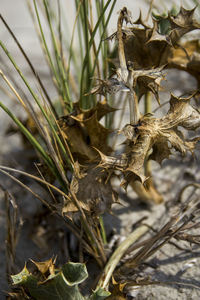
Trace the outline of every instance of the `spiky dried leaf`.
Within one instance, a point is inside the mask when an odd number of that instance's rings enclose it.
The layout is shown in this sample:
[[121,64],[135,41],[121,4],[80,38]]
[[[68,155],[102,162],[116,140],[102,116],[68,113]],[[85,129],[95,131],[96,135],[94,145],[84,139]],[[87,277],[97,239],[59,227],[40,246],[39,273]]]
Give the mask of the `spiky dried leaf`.
[[102,125],[100,124],[99,120],[108,113],[116,110],[111,107],[105,101],[97,104],[94,108],[88,110],[84,110],[79,108],[71,115],[66,116],[61,118],[58,122],[64,137],[67,141],[69,143],[70,149],[75,159],[78,159],[80,161],[92,161],[96,160],[98,156],[94,148],[95,147],[106,153],[110,153],[111,149],[107,144],[107,140],[108,136],[111,132],[111,130],[107,129]]
[[171,27],[170,38],[173,44],[177,43],[178,40],[186,33],[196,29],[200,29],[200,24],[196,21],[194,19],[194,12],[196,8],[196,7],[190,10],[186,10],[185,8],[181,7],[179,13],[175,16],[173,16],[169,15],[169,19]]
[[[166,116],[160,118],[156,118],[146,115],[141,118],[138,124],[133,126],[131,125],[126,126],[124,130],[122,130],[128,138],[128,146],[121,159],[107,156],[101,154],[102,164],[105,168],[114,168],[119,169],[124,173],[126,182],[130,182],[136,180],[140,180],[143,184],[146,180],[143,169],[145,160],[149,155],[149,151],[153,148],[153,152],[150,157],[161,163],[163,159],[168,158],[171,153],[172,148],[184,154],[189,151],[193,153],[196,143],[200,140],[200,136],[190,140],[185,140],[183,134],[176,127],[181,126],[188,130],[194,130],[200,126],[200,115],[199,111],[191,106],[190,103],[191,96],[187,98],[178,98],[171,94],[170,104],[170,108]],[[131,133],[131,134],[126,135],[127,127]],[[132,126],[132,132],[130,129]]]
[[[145,26],[140,19],[135,23],[142,25],[143,28],[139,28],[134,26],[126,28],[123,29],[124,39],[123,39],[125,51],[127,65],[130,61],[133,65],[135,70],[142,69],[147,69],[156,68],[163,65],[167,65],[170,58],[172,56],[173,46],[177,45],[183,35],[195,29],[200,29],[200,24],[193,18],[195,7],[191,10],[187,10],[181,7],[179,13],[175,15],[171,13],[167,16],[158,16],[154,17],[153,22],[153,26],[152,28]],[[164,21],[168,26],[163,31],[161,26]]]
[[138,70],[134,71],[131,67],[131,71],[133,76],[133,87],[135,88],[137,84],[139,93],[138,97],[140,98],[149,91],[150,91],[155,95],[156,99],[158,102],[160,104],[158,92],[159,90],[161,81],[165,78],[164,77],[162,73],[164,66],[162,66],[160,67],[155,69],[147,70]]
[[55,272],[54,273],[55,265],[55,260],[53,260],[52,258],[43,262],[37,262],[31,259],[31,260],[37,268],[40,273],[44,274],[48,272],[50,274],[54,274]]

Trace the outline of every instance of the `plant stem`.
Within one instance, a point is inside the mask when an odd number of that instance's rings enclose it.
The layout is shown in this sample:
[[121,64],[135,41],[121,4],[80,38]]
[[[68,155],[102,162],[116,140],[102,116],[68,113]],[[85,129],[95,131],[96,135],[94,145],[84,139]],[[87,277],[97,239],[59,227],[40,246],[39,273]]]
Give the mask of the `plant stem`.
[[138,122],[140,118],[140,113],[139,109],[138,98],[136,93],[133,87],[134,81],[134,70],[130,69],[128,81],[128,85],[130,90],[128,97],[129,103],[130,121],[131,126],[132,125],[136,125]]
[[[149,90],[145,95],[145,114],[152,113],[152,100],[151,93]],[[151,175],[151,161],[147,158],[146,162],[145,160],[144,170],[145,172],[145,176],[147,176],[147,177]]]
[[149,230],[149,227],[145,225],[142,225],[129,235],[119,246],[114,252],[110,258],[104,269],[102,276],[101,276],[96,288],[97,291],[100,288],[108,289],[109,282],[117,265],[122,257],[129,247],[143,235]]
[[151,93],[149,90],[145,95],[145,114],[152,113],[152,100]]
[[[86,53],[84,59],[82,66],[81,76],[80,89],[80,103],[82,108],[84,106],[84,102],[83,97],[85,92],[84,89],[85,78],[84,74],[85,72],[85,68],[86,68],[88,63],[88,59],[89,53]],[[92,47],[95,36],[99,28],[99,26],[108,7],[111,1],[112,0],[108,0],[98,20],[97,21],[91,36],[89,41],[87,42],[89,43],[87,49],[87,51],[90,51],[91,47]],[[91,77],[91,73],[86,75],[90,77],[89,78]]]
[[101,229],[101,233],[104,245],[105,244],[107,244],[107,240],[106,233],[104,225],[103,217],[101,215],[99,218],[99,222]]
[[124,49],[123,38],[122,27],[124,16],[124,9],[122,9],[120,13],[120,15],[118,19],[117,28],[117,36],[119,45],[118,46],[118,53],[120,65],[120,73],[121,79],[125,82],[127,82],[128,76],[128,72],[125,55]]

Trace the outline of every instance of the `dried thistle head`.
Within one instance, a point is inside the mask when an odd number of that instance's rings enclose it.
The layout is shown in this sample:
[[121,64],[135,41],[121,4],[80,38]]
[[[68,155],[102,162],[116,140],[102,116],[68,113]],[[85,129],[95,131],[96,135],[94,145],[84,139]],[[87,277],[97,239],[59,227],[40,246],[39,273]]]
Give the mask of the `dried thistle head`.
[[106,96],[107,93],[113,95],[111,94],[115,94],[118,92],[126,92],[130,91],[129,89],[121,79],[121,81],[116,78],[111,78],[106,80],[102,80],[98,79],[99,83],[98,85],[97,85],[91,90],[89,94],[100,94]]

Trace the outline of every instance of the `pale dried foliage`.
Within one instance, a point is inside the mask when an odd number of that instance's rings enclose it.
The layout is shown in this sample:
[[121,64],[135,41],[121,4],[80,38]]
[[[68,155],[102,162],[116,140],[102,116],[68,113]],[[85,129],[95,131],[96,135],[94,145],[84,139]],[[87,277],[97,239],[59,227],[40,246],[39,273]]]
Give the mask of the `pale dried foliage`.
[[[69,145],[76,162],[74,176],[71,186],[82,206],[89,212],[102,213],[110,208],[112,203],[116,202],[116,197],[111,185],[112,177],[116,175],[116,171],[120,171],[122,175],[122,184],[125,188],[129,183],[142,200],[151,201],[158,203],[163,202],[163,197],[155,189],[151,175],[145,173],[144,168],[146,160],[154,160],[161,164],[164,159],[168,159],[176,150],[184,155],[188,152],[194,153],[195,146],[199,139],[198,136],[190,140],[185,138],[181,128],[186,130],[195,131],[200,125],[200,115],[198,109],[191,105],[191,99],[197,95],[197,90],[188,97],[177,97],[172,94],[169,101],[170,107],[166,115],[157,118],[150,114],[142,115],[138,107],[138,102],[144,94],[153,93],[158,103],[162,102],[159,94],[160,84],[164,77],[163,70],[173,67],[187,71],[199,80],[199,54],[197,53],[199,45],[197,41],[192,41],[185,44],[186,48],[180,45],[182,36],[195,29],[199,29],[200,25],[193,17],[195,8],[191,10],[187,10],[182,7],[177,15],[157,16],[153,18],[153,27],[151,27],[142,20],[141,15],[136,22],[132,21],[130,12],[125,8],[121,10],[117,25],[117,31],[109,39],[117,38],[118,46],[118,62],[116,62],[116,74],[109,78],[98,81],[98,85],[91,90],[91,94],[100,94],[105,96],[109,93],[113,95],[120,91],[126,92],[129,99],[130,111],[130,123],[123,128],[118,128],[118,132],[125,136],[125,145],[123,153],[119,156],[109,156],[116,151],[108,146],[107,141],[110,131],[100,124],[100,119],[108,113],[115,111],[107,103],[105,98],[93,108],[85,111],[79,108],[78,104],[74,104],[74,113],[59,120],[61,129]],[[64,208],[65,213],[73,211],[73,207],[68,202]],[[82,193],[86,184],[90,193]],[[95,209],[98,205],[102,209]],[[123,25],[129,23],[129,27]],[[96,189],[100,192],[92,192]],[[164,30],[161,28],[165,24]],[[77,165],[79,170],[77,173]]]

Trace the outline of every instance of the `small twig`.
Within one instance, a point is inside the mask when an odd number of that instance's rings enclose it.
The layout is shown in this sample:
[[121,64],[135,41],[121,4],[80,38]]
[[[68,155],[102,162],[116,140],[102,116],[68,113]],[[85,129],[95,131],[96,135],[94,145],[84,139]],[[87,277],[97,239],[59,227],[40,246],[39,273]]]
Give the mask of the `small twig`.
[[23,223],[23,221],[19,213],[18,207],[14,197],[1,186],[1,187],[4,192],[6,208],[7,223],[6,230],[7,232],[5,244],[6,246],[6,258],[7,270],[7,274],[9,277],[11,273],[17,271],[13,269],[15,269],[16,249],[20,233]]
[[200,289],[200,287],[199,286],[194,284],[181,282],[173,281],[158,281],[144,280],[146,281],[138,282],[128,282],[126,285],[126,287],[131,286],[131,287],[135,286],[139,286],[154,285],[176,285],[189,287],[193,288]]
[[150,241],[140,250],[136,254],[131,260],[131,266],[135,266],[136,267],[140,261],[144,261],[144,257],[145,258],[150,255],[148,254],[155,250],[154,246],[156,242],[160,239],[165,236],[168,231],[172,226],[173,225],[177,222],[177,216],[173,216],[170,221],[157,233],[154,237],[152,237],[151,241]]
[[22,171],[13,169],[11,168],[0,166],[0,172],[9,177],[31,193],[32,194],[33,194],[35,198],[39,199],[43,204],[49,208],[51,212],[56,214],[58,216],[63,220],[64,220],[67,225],[67,226],[78,239],[81,240],[85,248],[88,252],[89,253],[94,256],[94,252],[92,248],[86,241],[81,238],[79,230],[76,226],[76,225],[72,223],[69,219],[65,218],[58,210],[55,210],[54,206],[49,203],[45,200],[40,197],[40,196],[27,186],[24,184],[19,180],[4,170],[13,171],[22,174],[42,183],[49,186],[50,187],[55,190],[63,196],[68,198],[68,196],[63,192],[53,185],[40,178],[27,173]]
[[[54,203],[57,203],[57,201],[50,187],[48,185],[47,188],[52,198]],[[39,167],[35,162],[34,164],[39,174],[44,181],[45,181],[45,179]]]
[[200,189],[200,184],[196,183],[191,183],[183,187],[179,194],[177,202],[179,203],[183,202],[182,201],[183,194],[187,188],[192,186],[193,187],[197,189]]

